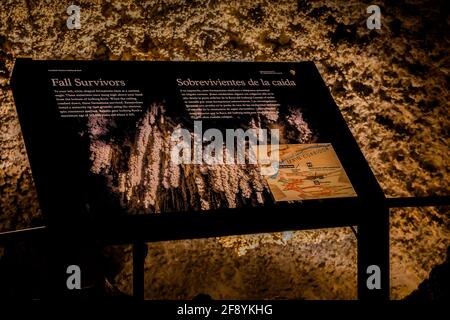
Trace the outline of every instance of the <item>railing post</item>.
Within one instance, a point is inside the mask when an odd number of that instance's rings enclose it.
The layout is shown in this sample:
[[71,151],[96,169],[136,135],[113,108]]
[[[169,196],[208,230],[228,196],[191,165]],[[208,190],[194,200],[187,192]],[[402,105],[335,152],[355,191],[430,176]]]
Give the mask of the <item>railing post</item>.
[[137,300],[144,300],[144,286],[145,274],[144,267],[147,247],[146,249],[146,243],[142,242],[135,242],[133,245],[133,297]]

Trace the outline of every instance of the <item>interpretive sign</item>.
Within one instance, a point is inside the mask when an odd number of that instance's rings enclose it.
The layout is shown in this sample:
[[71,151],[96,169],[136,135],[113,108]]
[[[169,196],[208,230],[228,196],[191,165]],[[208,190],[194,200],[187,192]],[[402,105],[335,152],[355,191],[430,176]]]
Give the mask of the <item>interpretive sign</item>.
[[299,216],[311,215],[302,204],[319,205],[330,200],[347,206],[375,196],[380,190],[376,183],[366,188],[374,179],[341,116],[312,63],[188,62],[120,62],[76,61],[34,61],[30,59],[17,59],[11,83],[34,177],[44,214],[52,221],[99,221],[103,224],[122,217],[146,217],[161,218],[170,213],[189,213],[183,219],[198,213],[218,217],[217,213],[238,212],[249,217],[279,210]]
[[[56,61],[38,61],[17,58],[11,83],[31,167],[41,206],[52,235],[71,241],[81,240],[111,243],[169,240],[325,227],[358,226],[358,284],[360,297],[386,297],[388,285],[388,213],[381,190],[350,131],[313,63],[186,62]],[[366,285],[364,274],[374,264],[382,271],[381,290],[372,293]]]

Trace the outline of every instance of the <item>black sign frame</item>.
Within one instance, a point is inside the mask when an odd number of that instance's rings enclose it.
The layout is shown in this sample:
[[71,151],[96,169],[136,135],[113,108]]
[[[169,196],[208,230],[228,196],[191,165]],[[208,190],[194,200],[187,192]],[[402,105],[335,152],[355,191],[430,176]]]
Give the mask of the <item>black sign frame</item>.
[[[357,226],[358,250],[358,295],[360,299],[389,299],[389,212],[384,195],[378,183],[317,69],[313,62],[187,62],[151,61],[143,62],[103,61],[41,61],[29,59],[16,59],[11,84],[32,171],[42,209],[45,216],[47,228],[54,239],[71,242],[76,246],[77,239],[83,239],[83,244],[92,242],[106,244],[135,243],[137,248],[144,242],[199,238],[267,232],[350,226]],[[49,88],[48,68],[79,68],[90,69],[91,74],[126,74],[137,83],[146,82],[145,73],[157,76],[170,74],[170,70],[183,70],[187,73],[193,73],[197,70],[220,70],[227,72],[259,68],[295,68],[298,95],[317,121],[322,137],[332,144],[357,193],[357,198],[311,200],[292,203],[279,203],[270,206],[219,210],[204,212],[163,213],[159,215],[125,216],[120,213],[106,212],[100,216],[79,213],[84,211],[71,195],[78,195],[83,182],[77,168],[77,162],[82,155],[75,154],[71,148],[71,136],[59,134],[69,128],[60,127],[54,107],[54,99]],[[381,289],[372,289],[367,286],[368,269],[373,264],[381,269]],[[135,264],[137,279],[143,279],[142,257],[138,258],[139,250],[134,250],[139,263]],[[134,291],[136,296],[143,297],[143,281],[136,281]]]

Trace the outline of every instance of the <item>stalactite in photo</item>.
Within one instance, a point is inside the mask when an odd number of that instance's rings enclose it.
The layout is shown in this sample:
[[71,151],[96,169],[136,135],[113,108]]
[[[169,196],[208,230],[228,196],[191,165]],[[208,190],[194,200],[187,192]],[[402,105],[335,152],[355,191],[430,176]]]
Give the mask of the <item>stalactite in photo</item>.
[[[189,129],[192,142],[194,138],[193,130],[181,119],[174,119],[167,114],[163,105],[154,103],[145,111],[135,125],[135,133],[111,133],[115,120],[100,118],[89,119],[87,126],[90,138],[91,170],[93,174],[105,176],[110,192],[117,195],[123,208],[131,214],[135,214],[217,209],[222,208],[233,208],[249,205],[261,205],[272,200],[269,189],[258,164],[236,164],[216,163],[188,164],[189,163],[177,164],[171,161],[171,151],[175,144],[170,135],[177,129]],[[292,143],[305,143],[313,139],[313,133],[300,111],[292,108],[284,115],[264,112],[258,113],[241,126],[245,128],[260,129],[276,125],[283,131],[292,132],[285,138]],[[224,140],[223,149],[223,160],[228,156],[236,156],[237,151],[228,151]],[[248,145],[245,149],[245,160],[249,161],[249,150]]]

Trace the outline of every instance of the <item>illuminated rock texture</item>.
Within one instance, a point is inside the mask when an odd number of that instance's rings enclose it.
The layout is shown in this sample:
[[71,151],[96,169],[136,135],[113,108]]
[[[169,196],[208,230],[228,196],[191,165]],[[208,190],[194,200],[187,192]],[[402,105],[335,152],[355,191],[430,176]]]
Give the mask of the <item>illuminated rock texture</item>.
[[[449,89],[448,63],[449,41],[448,8],[445,0],[379,1],[382,12],[381,30],[367,30],[366,23],[368,2],[360,1],[227,1],[193,1],[188,5],[183,1],[78,1],[82,9],[80,30],[66,30],[66,1],[49,2],[17,0],[1,4],[0,18],[0,231],[37,224],[41,217],[9,85],[9,77],[16,56],[28,56],[39,59],[206,60],[240,60],[277,61],[314,60],[335,100],[387,196],[449,195]],[[191,298],[199,293],[209,293],[214,298],[355,298],[355,238],[348,229],[334,229],[325,231],[295,232],[292,237],[280,235],[253,236],[154,244],[150,245],[146,266],[147,273],[146,294],[148,298]],[[391,267],[392,298],[401,298],[412,292],[429,274],[433,267],[445,260],[446,250],[450,243],[450,221],[448,208],[392,209],[391,216]],[[124,255],[124,268],[110,280],[129,293],[131,265],[128,255]],[[102,171],[110,159],[112,148],[100,143],[92,147],[100,156],[95,158],[93,170]]]

